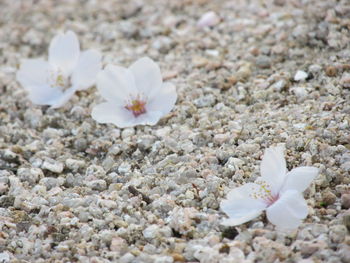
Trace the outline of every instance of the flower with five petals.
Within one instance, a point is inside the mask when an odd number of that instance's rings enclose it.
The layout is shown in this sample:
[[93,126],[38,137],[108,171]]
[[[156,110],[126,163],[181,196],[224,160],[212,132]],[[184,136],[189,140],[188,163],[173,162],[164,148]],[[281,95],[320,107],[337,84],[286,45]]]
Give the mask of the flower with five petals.
[[48,61],[41,59],[28,59],[23,62],[17,73],[17,80],[25,89],[29,94],[29,98],[34,104],[43,105],[49,105],[54,108],[60,107],[67,102],[76,91],[87,89],[95,84],[96,77],[101,68],[101,56],[99,52],[91,49],[81,52],[78,39],[74,32],[69,31],[66,33],[60,33],[53,38],[50,44],[49,49]]
[[106,102],[100,104],[95,106],[92,111],[92,118],[101,123],[112,123],[121,128],[139,125],[155,125],[161,117],[167,114],[171,111],[175,104],[177,97],[176,89],[171,83],[163,83],[161,73],[158,65],[149,58],[145,57],[138,60],[128,68],[126,68],[110,64],[102,71],[98,74],[97,81],[97,88],[100,93]]
[[269,221],[280,229],[285,230],[297,228],[308,213],[307,205],[302,193],[307,188],[318,173],[318,169],[314,167],[298,167],[288,172],[286,166],[283,147],[271,147],[265,151],[261,164],[261,177],[256,180],[255,183],[248,183],[232,190],[228,193],[227,198],[221,202],[220,207],[230,218],[223,220],[223,224],[233,226],[247,222],[258,216],[265,210]]

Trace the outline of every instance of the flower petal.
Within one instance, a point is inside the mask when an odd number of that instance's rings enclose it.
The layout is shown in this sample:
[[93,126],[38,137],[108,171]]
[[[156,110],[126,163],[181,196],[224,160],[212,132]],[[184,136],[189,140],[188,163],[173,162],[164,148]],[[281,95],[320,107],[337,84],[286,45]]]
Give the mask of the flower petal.
[[58,108],[65,104],[72,96],[75,92],[75,88],[71,88],[67,89],[64,93],[60,88],[55,88],[50,86],[44,85],[40,86],[30,86],[26,89],[29,93],[29,98],[34,104],[43,105],[49,105],[53,108]]
[[154,96],[152,100],[150,100],[146,107],[148,110],[153,111],[161,111],[163,116],[169,113],[173,108],[177,99],[177,95],[175,86],[173,84],[169,83],[163,83],[162,88],[157,95]]
[[162,116],[162,112],[156,111],[147,111],[146,113],[139,116],[133,120],[132,124],[134,124],[131,126],[142,125],[155,125],[159,120]]
[[72,72],[76,65],[77,65],[80,53],[79,41],[75,33],[71,31],[66,32],[68,33],[61,33],[55,36],[52,40],[50,44],[49,51],[49,63],[54,66],[58,68],[62,71],[65,76],[69,76]]
[[50,67],[49,63],[41,59],[27,59],[29,60],[24,60],[19,69],[16,76],[18,82],[25,88],[29,86],[44,86],[48,83],[48,79]]
[[281,229],[294,229],[298,227],[301,223],[302,219],[306,218],[308,212],[308,208],[306,202],[301,193],[295,190],[289,190],[284,192],[276,202],[267,208],[267,217],[269,221]]
[[303,192],[311,183],[318,174],[318,168],[314,167],[299,167],[294,169],[287,173],[286,178],[286,179],[281,190],[281,192],[283,192],[289,190],[296,190],[300,192]]
[[139,92],[145,95],[150,99],[157,94],[159,90],[162,86],[162,77],[160,69],[158,65],[151,59],[147,57],[145,57],[138,60],[129,67],[129,68],[133,75],[135,80],[135,85]]
[[276,147],[271,147],[266,149],[262,160],[260,168],[261,174],[261,179],[271,186],[272,193],[277,194],[280,190],[285,179],[286,173],[287,171],[286,166],[286,162],[284,156],[284,148],[280,146]]
[[100,123],[112,123],[121,128],[133,126],[132,122],[135,118],[132,114],[132,113],[122,107],[110,102],[106,102],[95,106],[92,110],[92,111],[91,115],[94,120]]
[[74,87],[68,89],[64,92],[63,92],[61,96],[54,99],[50,101],[49,101],[48,105],[51,105],[52,108],[58,108],[64,105],[74,94],[76,90]]
[[229,192],[226,200],[221,201],[220,206],[221,210],[225,212],[229,217],[229,218],[222,222],[226,225],[238,225],[246,222],[260,215],[262,211],[266,208],[266,204],[262,200],[258,199],[252,197],[256,189],[260,188],[260,186],[256,184],[252,183],[248,183],[240,187],[234,189]]
[[130,95],[137,95],[137,91],[135,85],[134,79],[131,73],[128,69],[115,65],[109,64],[105,69],[98,74],[97,79],[97,90],[101,93],[102,97],[108,101],[113,102],[120,106],[125,106],[127,101],[130,97]]
[[43,105],[51,105],[50,102],[55,100],[62,96],[62,92],[60,88],[54,88],[50,86],[46,85],[42,85],[38,86],[29,86],[26,88],[29,94],[29,98],[34,104]]
[[78,63],[72,75],[72,80],[73,86],[77,87],[78,90],[86,89],[94,85],[95,84],[97,75],[101,69],[101,55],[98,51],[94,50],[88,50],[81,53]]

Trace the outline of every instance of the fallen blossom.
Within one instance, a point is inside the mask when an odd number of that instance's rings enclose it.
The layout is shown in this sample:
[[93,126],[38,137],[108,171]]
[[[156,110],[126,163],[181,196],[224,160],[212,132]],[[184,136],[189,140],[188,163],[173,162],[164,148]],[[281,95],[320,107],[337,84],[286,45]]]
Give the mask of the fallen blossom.
[[308,213],[308,207],[302,193],[311,183],[318,173],[318,169],[314,167],[299,167],[288,172],[286,166],[283,147],[271,147],[265,151],[261,164],[261,177],[256,180],[255,183],[248,183],[232,190],[227,194],[227,199],[222,201],[220,205],[221,209],[230,217],[222,222],[223,224],[232,226],[241,224],[251,220],[261,214],[263,210],[266,210],[267,217],[269,221],[280,229],[294,229],[299,226]]
[[49,105],[54,108],[60,107],[67,102],[76,91],[87,89],[95,84],[96,77],[101,68],[101,56],[99,52],[91,49],[81,52],[78,39],[74,32],[70,31],[66,33],[61,33],[55,36],[50,43],[49,50],[48,61],[41,59],[30,59],[24,60],[17,73],[17,80],[29,94],[29,98],[34,104],[43,105]]
[[128,68],[126,68],[110,64],[98,75],[97,82],[97,88],[101,96],[107,101],[94,107],[92,111],[92,118],[101,123],[112,123],[121,128],[126,127],[131,127],[137,125],[155,125],[161,117],[169,113],[174,107],[177,97],[176,89],[171,83],[163,83],[161,73],[159,67],[154,61],[146,57],[138,60]]

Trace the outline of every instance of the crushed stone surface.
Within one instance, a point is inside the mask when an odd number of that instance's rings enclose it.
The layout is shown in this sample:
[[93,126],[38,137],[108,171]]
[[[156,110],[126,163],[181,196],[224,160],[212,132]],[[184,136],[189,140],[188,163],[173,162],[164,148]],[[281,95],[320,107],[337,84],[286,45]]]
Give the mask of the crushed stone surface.
[[[24,1],[0,0],[0,262],[95,262],[147,263],[200,262],[204,263],[247,262],[350,262],[350,14],[350,2],[346,0],[250,0],[181,0],[171,1],[149,0]],[[178,99],[175,108],[156,125],[121,129],[112,125],[98,124],[90,116],[92,107],[102,101],[95,88],[79,92],[61,109],[32,105],[24,90],[16,81],[15,74],[22,60],[28,58],[47,57],[48,46],[53,36],[63,30],[73,30],[78,35],[82,48],[94,48],[103,52],[103,65],[110,63],[127,66],[140,57],[149,56],[160,65],[164,79],[177,85]],[[277,231],[264,215],[237,227],[225,227],[219,224],[225,216],[218,206],[231,188],[256,180],[264,149],[277,144],[285,144],[288,169],[306,165],[318,167],[321,173],[304,194],[309,208],[309,215],[297,230],[286,233]],[[202,24],[197,22],[206,12],[214,12]]]

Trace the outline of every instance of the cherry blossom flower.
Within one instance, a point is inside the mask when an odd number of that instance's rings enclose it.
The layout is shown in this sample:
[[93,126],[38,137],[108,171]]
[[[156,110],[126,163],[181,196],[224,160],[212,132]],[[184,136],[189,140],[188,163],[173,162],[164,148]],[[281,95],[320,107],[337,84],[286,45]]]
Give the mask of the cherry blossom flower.
[[97,81],[97,87],[102,97],[107,101],[94,107],[92,111],[92,118],[101,123],[112,123],[121,128],[139,125],[155,125],[161,117],[167,114],[171,111],[175,104],[177,97],[176,89],[171,83],[163,83],[161,73],[157,64],[149,58],[145,57],[138,60],[128,68],[124,68],[119,66],[108,64],[105,69],[98,74]]
[[285,230],[297,228],[308,213],[307,205],[302,193],[311,183],[318,173],[318,169],[314,167],[298,167],[288,172],[286,166],[283,147],[271,147],[265,151],[260,167],[261,177],[257,179],[255,183],[248,183],[232,190],[227,194],[227,199],[222,201],[220,205],[221,209],[230,217],[222,222],[223,224],[232,226],[241,224],[251,220],[261,214],[266,209],[267,219],[279,229]]
[[66,33],[61,33],[55,36],[50,43],[49,50],[48,61],[41,59],[28,59],[23,61],[20,68],[17,73],[17,80],[25,89],[29,94],[29,98],[34,104],[43,105],[49,105],[54,108],[60,107],[67,102],[76,91],[87,89],[95,84],[97,74],[101,69],[101,56],[99,52],[91,49],[81,52],[78,39],[74,32],[70,31]]

